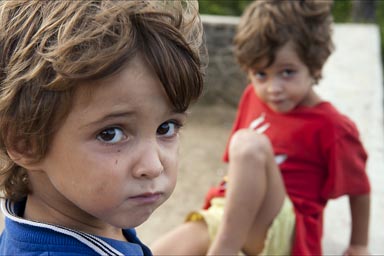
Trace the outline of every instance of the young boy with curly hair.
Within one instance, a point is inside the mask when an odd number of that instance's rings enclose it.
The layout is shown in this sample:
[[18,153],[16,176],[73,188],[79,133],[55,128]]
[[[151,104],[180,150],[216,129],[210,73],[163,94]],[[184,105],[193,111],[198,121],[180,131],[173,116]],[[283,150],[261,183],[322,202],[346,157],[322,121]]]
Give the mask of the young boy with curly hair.
[[134,228],[144,222],[170,195],[175,187],[178,165],[179,130],[185,121],[187,107],[199,97],[202,91],[202,76],[200,53],[202,28],[196,1],[132,1],[104,0],[96,1],[24,1],[0,1],[0,154],[1,158],[0,183],[3,198],[2,209],[5,216],[5,228],[0,239],[0,255],[49,254],[151,255],[150,251],[137,237]]
[[[240,101],[237,115],[224,157],[229,164],[227,177],[220,186],[212,189],[207,196],[205,208],[188,216],[189,221],[155,242],[152,247],[154,254],[225,255],[235,255],[241,251],[247,255],[322,255],[321,243],[323,223],[323,212],[328,200],[344,195],[349,195],[352,224],[350,244],[345,251],[345,255],[367,255],[370,197],[370,185],[365,169],[367,156],[360,140],[357,128],[351,120],[337,110],[331,103],[321,99],[314,89],[321,76],[322,67],[334,48],[331,39],[331,2],[307,0],[299,1],[271,1],[255,1],[249,5],[241,18],[234,41],[236,58],[241,66],[247,73],[251,82],[245,90]],[[182,237],[177,244],[169,242],[177,237]]]

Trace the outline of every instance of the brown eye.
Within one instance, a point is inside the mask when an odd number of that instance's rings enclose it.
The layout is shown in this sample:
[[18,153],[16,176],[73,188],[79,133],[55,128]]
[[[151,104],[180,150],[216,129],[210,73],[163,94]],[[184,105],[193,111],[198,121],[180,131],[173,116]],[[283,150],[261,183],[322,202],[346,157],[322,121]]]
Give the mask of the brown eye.
[[265,74],[267,73],[261,72],[256,72],[254,75],[255,78],[259,80],[261,80],[265,79],[267,75]]
[[170,137],[176,135],[181,126],[180,124],[175,121],[169,121],[162,123],[157,129],[157,133],[159,136]]
[[166,134],[170,131],[171,127],[170,123],[166,122],[164,123],[163,123],[159,126],[157,130],[157,134],[161,135],[165,135]]
[[97,139],[103,142],[108,143],[116,143],[124,139],[125,137],[121,129],[117,128],[109,128],[102,131],[97,135]]
[[289,69],[285,69],[281,74],[282,74],[282,77],[288,78],[293,76],[293,75],[297,73],[293,70]]

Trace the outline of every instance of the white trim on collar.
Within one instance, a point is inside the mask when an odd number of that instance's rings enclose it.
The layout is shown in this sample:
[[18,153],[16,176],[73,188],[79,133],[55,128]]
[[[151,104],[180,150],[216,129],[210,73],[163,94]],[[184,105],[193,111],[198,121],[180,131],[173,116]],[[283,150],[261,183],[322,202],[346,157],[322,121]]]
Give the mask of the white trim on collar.
[[79,231],[74,230],[60,226],[49,224],[28,220],[18,217],[15,212],[14,203],[9,200],[1,200],[1,209],[4,215],[8,218],[18,223],[29,225],[37,227],[49,229],[57,232],[63,234],[70,236],[76,239],[80,242],[86,245],[97,253],[101,255],[123,255],[123,254],[101,239],[95,236]]

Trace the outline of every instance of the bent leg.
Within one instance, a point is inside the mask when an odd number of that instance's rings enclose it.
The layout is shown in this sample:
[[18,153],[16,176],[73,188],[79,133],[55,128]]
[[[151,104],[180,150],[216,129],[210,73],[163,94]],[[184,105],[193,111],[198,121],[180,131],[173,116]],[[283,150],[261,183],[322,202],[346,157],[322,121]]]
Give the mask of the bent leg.
[[180,226],[161,237],[153,243],[150,247],[153,255],[194,255],[205,255],[208,249],[210,241],[207,225],[204,221],[193,221],[184,223]]
[[277,215],[282,205],[285,195],[285,190],[279,169],[276,165],[272,148],[267,137],[248,130],[240,130],[234,136],[231,142],[229,150],[230,159],[228,175],[229,179],[227,186],[226,204],[224,210],[224,216],[217,235],[212,244],[208,252],[209,255],[235,255],[242,250],[248,254],[253,255],[258,253],[263,249],[266,233],[273,220]]

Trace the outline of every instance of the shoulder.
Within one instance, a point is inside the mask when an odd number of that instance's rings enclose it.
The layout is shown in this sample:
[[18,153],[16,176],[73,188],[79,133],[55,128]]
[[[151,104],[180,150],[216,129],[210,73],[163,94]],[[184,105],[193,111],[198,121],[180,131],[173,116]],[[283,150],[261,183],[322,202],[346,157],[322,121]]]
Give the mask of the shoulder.
[[324,128],[329,132],[336,133],[334,134],[338,136],[342,136],[347,134],[358,135],[358,130],[356,124],[346,115],[342,113],[332,104],[329,102],[325,101],[312,108],[311,114],[322,123]]
[[40,254],[55,255],[87,255],[94,254],[93,250],[81,243],[72,239],[64,239],[53,232],[50,231],[43,228],[30,227],[13,221],[14,220],[6,219],[6,224],[0,239],[0,255],[36,255]]
[[244,90],[238,105],[238,109],[242,111],[244,111],[244,109],[247,109],[248,111],[256,109],[263,109],[265,108],[264,105],[259,98],[256,93],[252,84],[249,84]]
[[356,159],[358,154],[365,162],[367,155],[363,143],[361,139],[359,131],[355,123],[346,115],[342,113],[337,109],[332,104],[328,102],[324,102],[316,108],[315,115],[319,118],[317,123],[321,124],[321,128],[319,132],[319,136],[321,143],[323,149],[326,154],[335,150],[340,153],[347,154],[354,155]]
[[358,130],[356,125],[354,121],[353,121],[346,115],[342,113],[337,109],[332,104],[328,102],[324,102],[319,110],[323,112],[323,118],[326,123],[329,126],[326,128],[334,128],[335,132],[340,133],[340,135],[347,134],[359,135],[358,134]]
[[242,94],[242,100],[256,97],[256,94],[253,88],[252,84],[248,84],[244,90]]
[[92,255],[96,254],[105,255],[151,255],[150,250],[137,238],[135,230],[123,230],[126,237],[129,242],[119,241],[89,234],[79,231],[70,229],[65,227],[27,220],[19,216],[17,209],[22,208],[26,201],[17,202],[13,202],[9,200],[2,200],[1,204],[5,220],[5,227],[0,238],[0,255],[17,255],[21,254],[26,255],[30,254],[69,255]]
[[6,220],[6,226],[0,238],[0,255],[35,255],[39,254],[58,255],[93,255],[97,254],[104,255],[116,255],[120,254],[127,255],[152,255],[150,250],[138,239],[134,230],[124,230],[124,233],[130,242],[119,241],[95,236],[63,228],[58,227],[55,231],[53,227],[49,228],[40,227],[35,225],[22,224],[8,218]]
[[44,223],[27,220],[19,216],[25,205],[25,200],[18,202],[14,202],[10,200],[1,200],[1,206],[5,219],[5,226],[1,236],[0,247],[0,255],[37,254],[44,254],[49,253],[57,255],[64,254],[68,254],[68,252],[76,252],[76,254],[88,254],[93,252],[92,250],[78,239],[74,238],[82,236],[79,232],[57,226]]

